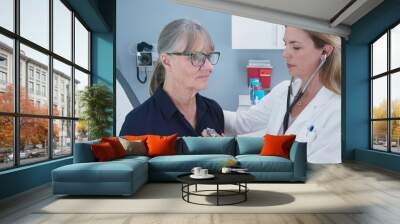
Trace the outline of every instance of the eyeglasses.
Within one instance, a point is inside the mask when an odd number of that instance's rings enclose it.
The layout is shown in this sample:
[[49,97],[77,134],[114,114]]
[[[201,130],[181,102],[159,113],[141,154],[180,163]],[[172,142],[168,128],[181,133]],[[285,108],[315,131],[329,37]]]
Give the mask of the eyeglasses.
[[168,53],[166,54],[172,55],[185,56],[189,56],[191,60],[192,65],[196,67],[201,67],[205,64],[206,58],[212,65],[216,65],[218,62],[220,56],[220,52],[213,52],[206,54],[207,53],[197,52],[171,52],[173,53]]

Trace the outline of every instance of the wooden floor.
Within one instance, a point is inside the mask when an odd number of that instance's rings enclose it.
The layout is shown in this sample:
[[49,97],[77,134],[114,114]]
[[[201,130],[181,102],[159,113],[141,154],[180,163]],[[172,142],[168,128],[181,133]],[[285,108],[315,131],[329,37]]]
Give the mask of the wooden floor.
[[214,224],[226,223],[233,224],[244,223],[248,224],[271,223],[302,223],[306,224],[319,223],[359,223],[400,224],[400,174],[387,171],[358,163],[347,162],[339,165],[312,165],[308,174],[308,183],[316,183],[335,193],[346,201],[364,202],[367,206],[363,208],[361,213],[353,214],[247,214],[135,214],[39,214],[33,213],[37,208],[54,200],[49,184],[2,201],[0,201],[0,223],[10,224],[15,223],[41,224],[60,223],[82,223],[87,224],[91,223],[120,224],[154,224],[158,223],[167,224],[178,224],[182,223],[203,224],[209,223]]

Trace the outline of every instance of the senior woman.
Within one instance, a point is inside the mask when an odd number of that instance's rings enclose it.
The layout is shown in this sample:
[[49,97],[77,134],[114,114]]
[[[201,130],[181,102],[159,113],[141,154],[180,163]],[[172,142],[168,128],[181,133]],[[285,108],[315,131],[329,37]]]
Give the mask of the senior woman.
[[164,135],[170,135],[175,133],[179,136],[201,136],[203,131],[208,128],[214,129],[219,134],[224,133],[224,119],[223,112],[220,106],[213,100],[200,95],[199,91],[206,89],[213,69],[213,65],[217,64],[220,53],[214,51],[214,44],[208,32],[200,25],[193,21],[185,19],[178,19],[165,26],[160,34],[158,41],[158,46],[159,60],[154,71],[150,85],[150,91],[151,97],[138,107],[131,111],[127,116],[120,132],[120,136],[127,135],[143,135],[147,134]]

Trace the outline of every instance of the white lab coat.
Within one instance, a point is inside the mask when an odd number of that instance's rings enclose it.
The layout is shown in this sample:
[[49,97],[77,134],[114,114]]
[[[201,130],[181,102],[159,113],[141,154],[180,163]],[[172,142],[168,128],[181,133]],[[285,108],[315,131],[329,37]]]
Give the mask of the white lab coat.
[[[311,163],[341,163],[341,96],[336,94],[323,86],[317,94],[298,116],[288,128],[285,134],[296,134],[296,141],[303,142],[307,142],[307,160]],[[288,87],[291,81],[283,81],[271,90],[258,104],[253,106],[248,110],[243,110],[235,112],[228,111],[224,111],[225,125],[225,131],[226,135],[238,135],[263,130],[263,133],[268,134],[277,135],[281,128],[286,110]],[[293,93],[295,96],[301,85],[301,79],[296,79],[293,84]],[[309,131],[311,126],[313,126],[313,131]],[[291,100],[295,97],[292,95]]]

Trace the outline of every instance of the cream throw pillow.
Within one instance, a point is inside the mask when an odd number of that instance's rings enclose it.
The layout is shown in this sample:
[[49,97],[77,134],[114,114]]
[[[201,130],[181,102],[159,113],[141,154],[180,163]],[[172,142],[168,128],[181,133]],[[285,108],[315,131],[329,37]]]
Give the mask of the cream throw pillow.
[[140,140],[130,141],[123,138],[119,138],[119,140],[125,150],[128,156],[129,155],[137,155],[146,156],[147,154],[147,150],[145,145],[143,141]]

